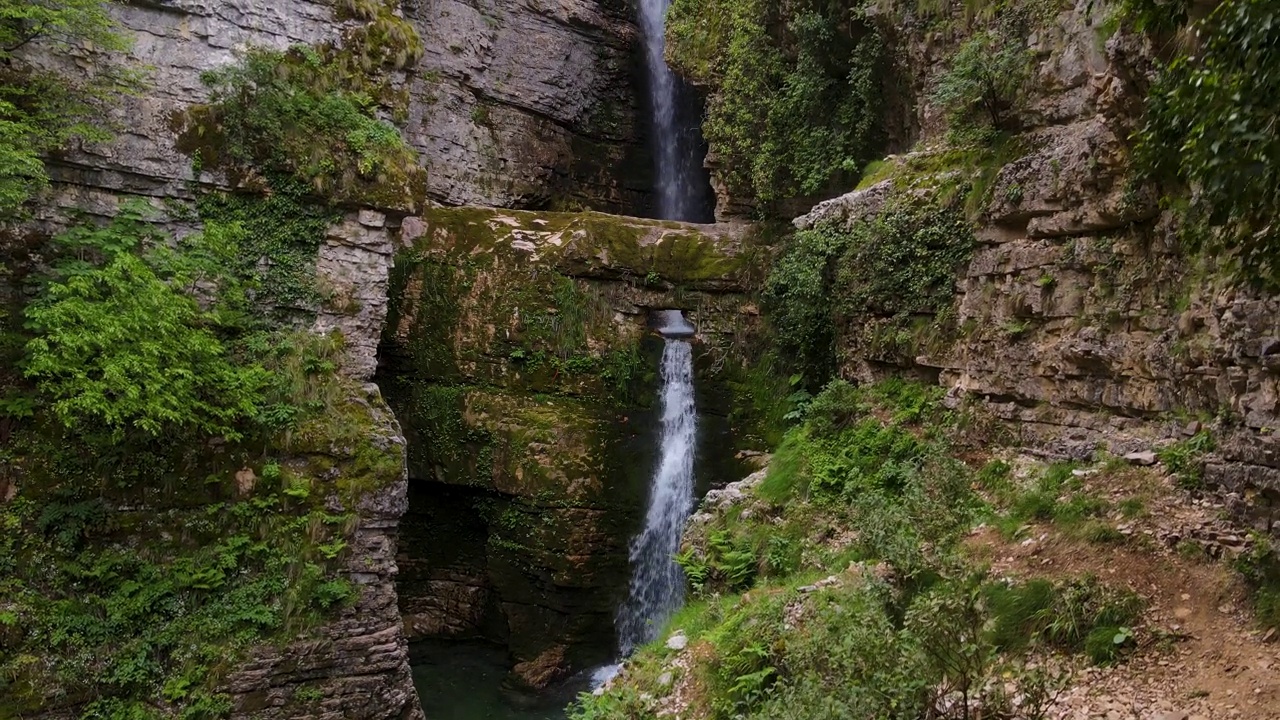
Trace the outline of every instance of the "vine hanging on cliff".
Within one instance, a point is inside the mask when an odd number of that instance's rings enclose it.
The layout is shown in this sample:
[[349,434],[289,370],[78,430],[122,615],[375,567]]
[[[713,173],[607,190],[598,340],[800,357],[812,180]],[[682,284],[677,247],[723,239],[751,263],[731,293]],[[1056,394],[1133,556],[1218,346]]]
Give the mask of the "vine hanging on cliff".
[[1202,44],[1172,61],[1162,72],[1150,94],[1146,123],[1137,135],[1137,158],[1149,175],[1171,185],[1189,188],[1190,202],[1185,205],[1183,238],[1190,248],[1221,252],[1230,257],[1241,275],[1271,288],[1280,287],[1280,253],[1276,249],[1280,234],[1275,220],[1280,211],[1280,56],[1280,6],[1266,0],[1227,0],[1194,28]]

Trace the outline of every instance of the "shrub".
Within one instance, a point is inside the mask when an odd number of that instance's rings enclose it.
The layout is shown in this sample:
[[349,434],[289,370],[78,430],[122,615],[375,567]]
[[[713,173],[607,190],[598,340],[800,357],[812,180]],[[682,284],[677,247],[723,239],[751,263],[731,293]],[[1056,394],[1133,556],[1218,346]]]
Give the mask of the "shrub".
[[1252,538],[1252,549],[1238,558],[1235,563],[1236,570],[1242,574],[1254,595],[1254,609],[1259,622],[1263,627],[1280,629],[1280,553],[1271,539],[1260,534],[1255,534]]
[[797,233],[766,279],[765,304],[781,355],[793,358],[793,367],[811,387],[817,387],[834,373],[836,365],[836,340],[845,328],[859,333],[874,320],[888,318],[895,327],[909,326],[913,317],[932,316],[936,322],[954,302],[956,270],[970,258],[975,241],[970,227],[957,211],[930,204],[920,204],[916,198],[901,198],[890,202],[876,218],[857,223],[847,230],[828,225]]
[[416,172],[416,161],[395,127],[376,117],[377,100],[341,81],[342,76],[332,63],[308,47],[298,47],[286,52],[257,48],[248,50],[239,63],[203,73],[202,80],[210,89],[209,116],[196,126],[195,135],[217,132],[214,143],[196,136],[183,142],[188,149],[199,150],[199,161],[210,166],[224,164],[243,173],[250,169],[291,173],[318,193],[347,197],[363,184],[386,182]]
[[948,70],[941,76],[931,98],[946,111],[953,135],[963,136],[983,125],[998,131],[1017,130],[1017,107],[1030,81],[1031,57],[1023,39],[997,31],[979,32],[963,43],[951,61]]
[[[1280,7],[1267,0],[1227,0],[1193,28],[1201,43],[1165,66],[1149,94],[1146,122],[1137,135],[1136,158],[1149,177],[1191,189],[1191,202],[1182,207],[1185,222],[1182,237],[1190,250],[1200,250],[1231,259],[1235,272],[1272,290],[1280,286],[1280,259],[1275,250],[1280,232],[1273,221],[1280,209],[1280,136],[1274,130],[1280,114],[1280,44],[1275,43],[1274,28],[1280,24]],[[1180,13],[1174,17],[1185,17],[1186,3],[1176,2]],[[1142,0],[1137,6],[1151,6],[1151,0]]]
[[[1019,584],[990,583],[982,590],[992,612],[991,639],[1002,651],[1019,651],[1036,644],[1044,643],[1065,651],[1084,651],[1098,662],[1110,662],[1122,647],[1131,644],[1132,634],[1124,641],[1117,643],[1110,642],[1121,628],[1127,628],[1136,622],[1142,606],[1140,598],[1130,592],[1108,588],[1092,578],[1084,578],[1055,584],[1045,579],[1035,579]],[[1101,647],[1097,640],[1105,634],[1107,641],[1106,647]]]
[[714,695],[712,701],[713,717],[728,720],[751,712],[764,698],[779,676],[776,653],[780,647],[778,641],[782,632],[783,609],[789,599],[788,594],[774,592],[753,600],[745,600],[734,610],[707,636],[716,654],[709,670]]
[[1215,449],[1214,437],[1207,431],[1202,431],[1189,439],[1169,445],[1156,451],[1158,458],[1175,476],[1180,487],[1191,490],[1203,488],[1203,456]]
[[[911,327],[913,318],[927,316],[937,325],[954,302],[956,272],[971,256],[975,242],[971,227],[957,210],[920,202],[915,197],[894,198],[872,221],[855,225],[839,260],[835,287],[836,325],[856,333],[871,326],[876,319],[887,319],[890,327],[905,329]],[[932,327],[931,333],[944,332],[944,328]]]
[[183,290],[194,279],[180,263],[171,261],[164,251],[144,252],[139,245],[147,235],[139,218],[126,214],[104,229],[79,229],[57,239],[65,249],[99,254],[103,264],[93,265],[75,257],[57,264],[53,278],[42,286],[37,299],[26,309],[26,325],[32,336],[27,344],[24,374],[35,382],[40,398],[66,428],[87,431],[104,429],[116,440],[137,432],[149,437],[194,433],[239,438],[243,422],[257,416],[269,378],[262,367],[237,365],[215,331],[214,316]]
[[910,645],[904,642],[887,610],[877,589],[860,587],[825,592],[812,597],[805,608],[803,630],[789,636],[780,665],[784,677],[753,717],[798,720],[814,718],[913,717],[912,712],[921,709],[923,690],[928,680]]
[[836,275],[837,261],[846,251],[852,239],[848,233],[827,226],[797,233],[789,242],[785,251],[770,271],[764,290],[764,305],[774,332],[780,357],[789,358],[790,367],[803,377],[810,390],[818,388],[835,373],[835,322],[832,299]]

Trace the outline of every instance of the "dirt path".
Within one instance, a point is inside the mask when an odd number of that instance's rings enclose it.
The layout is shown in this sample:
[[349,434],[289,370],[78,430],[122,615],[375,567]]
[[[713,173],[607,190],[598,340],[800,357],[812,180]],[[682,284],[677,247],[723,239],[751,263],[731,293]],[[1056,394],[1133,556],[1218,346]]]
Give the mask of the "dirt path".
[[1224,526],[1216,506],[1206,501],[1195,502],[1155,472],[1100,476],[1098,482],[1112,498],[1142,497],[1148,512],[1132,521],[1114,518],[1128,539],[1122,543],[1094,544],[1067,538],[1051,526],[1033,526],[1016,541],[1007,541],[991,528],[978,529],[965,543],[975,555],[989,559],[995,576],[1025,576],[1072,577],[1093,574],[1106,584],[1132,589],[1149,603],[1138,631],[1142,645],[1130,660],[1113,668],[1081,668],[1074,681],[1061,698],[1055,718],[1073,720],[1091,718],[1150,720],[1280,720],[1280,641],[1257,630],[1240,577],[1224,562],[1192,557],[1171,547],[1178,539],[1230,557],[1239,534]]

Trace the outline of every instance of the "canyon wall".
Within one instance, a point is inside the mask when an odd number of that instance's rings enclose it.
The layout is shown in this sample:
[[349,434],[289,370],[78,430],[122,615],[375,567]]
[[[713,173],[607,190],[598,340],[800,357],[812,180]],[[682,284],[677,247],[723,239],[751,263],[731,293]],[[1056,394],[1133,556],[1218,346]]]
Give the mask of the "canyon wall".
[[917,333],[906,343],[868,326],[840,328],[841,364],[845,375],[864,378],[906,370],[950,388],[954,400],[977,399],[1011,424],[1019,443],[1054,456],[1083,459],[1102,449],[1120,455],[1167,446],[1213,427],[1219,448],[1206,458],[1205,480],[1239,519],[1257,530],[1280,535],[1280,463],[1272,431],[1280,421],[1278,300],[1230,279],[1213,257],[1189,254],[1179,240],[1176,217],[1158,206],[1159,189],[1137,180],[1129,137],[1140,123],[1155,56],[1151,40],[1112,21],[1114,6],[1082,1],[1062,10],[1028,39],[1035,58],[1030,94],[1021,105],[1018,132],[1004,145],[1014,151],[994,162],[948,149],[943,111],[928,99],[958,41],[908,30],[899,49],[918,99],[915,128],[922,138],[913,152],[891,157],[855,192],[823,203],[796,221],[797,227],[844,226],[874,217],[894,194],[906,191],[925,199],[943,197],[960,184],[979,188],[975,222],[978,245],[957,280],[954,307],[943,332]]
[[[318,429],[286,448],[268,448],[270,460],[322,486],[345,487],[375,464],[379,472],[356,496],[331,499],[331,510],[356,514],[339,575],[354,583],[359,596],[332,619],[288,644],[255,649],[218,686],[232,700],[234,717],[414,718],[421,715],[408,672],[407,646],[395,590],[400,517],[408,507],[403,435],[372,380],[386,312],[393,254],[423,243],[422,200],[527,208],[584,208],[638,213],[648,204],[648,159],[638,117],[633,20],[627,2],[471,2],[416,0],[400,10],[424,38],[424,58],[390,79],[408,101],[401,131],[427,171],[426,197],[405,203],[350,202],[327,233],[315,259],[317,285],[325,292],[311,327],[318,334],[341,333],[350,425]],[[244,48],[340,43],[355,21],[338,19],[333,3],[296,0],[163,1],[120,4],[111,9],[134,45],[125,59],[147,69],[146,87],[116,110],[117,134],[112,143],[76,145],[48,160],[53,187],[35,206],[32,220],[4,234],[5,298],[20,306],[23,269],[39,266],[46,238],[78,217],[112,218],[129,199],[142,198],[155,225],[180,237],[201,229],[191,205],[202,193],[231,186],[215,168],[196,169],[177,141],[183,112],[209,98],[200,74],[233,63]],[[499,474],[475,481],[484,491],[529,503],[510,503],[521,524],[544,523],[546,538],[525,538],[521,547],[494,558],[495,577],[508,577],[502,614],[512,618],[511,637],[572,635],[580,611],[597,620],[611,611],[612,597],[567,598],[551,609],[537,605],[548,594],[539,582],[562,586],[602,584],[592,574],[625,573],[625,538],[611,529],[643,502],[640,489],[612,498],[595,464],[604,460],[589,434],[617,418],[600,418],[586,386],[545,406],[530,393],[511,394],[485,389],[492,381],[472,365],[466,407],[493,436],[516,431],[516,444],[499,451],[517,479]],[[44,56],[33,46],[35,63],[72,74],[91,72],[95,57],[74,48]],[[436,452],[416,418],[408,424],[416,478],[425,475],[421,455]],[[543,478],[518,479],[527,441],[544,447],[528,461],[558,468]],[[5,474],[5,501],[23,486]],[[618,451],[611,468],[625,467],[636,458]],[[522,660],[546,649],[515,645]],[[438,621],[466,623],[472,608],[459,608],[458,618]],[[226,481],[242,490],[251,470]],[[76,708],[74,697],[42,706]],[[561,471],[572,462],[579,465],[572,478]],[[528,420],[528,434],[513,417]],[[506,629],[489,636],[508,640]],[[439,481],[468,483],[459,476]]]

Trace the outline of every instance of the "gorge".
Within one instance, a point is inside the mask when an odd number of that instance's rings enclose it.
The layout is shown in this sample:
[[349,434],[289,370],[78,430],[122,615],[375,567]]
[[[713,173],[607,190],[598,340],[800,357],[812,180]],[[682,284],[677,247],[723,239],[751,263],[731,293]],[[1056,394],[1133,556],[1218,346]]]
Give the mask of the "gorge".
[[[1280,82],[1276,7],[1261,0],[857,0],[225,0],[0,0],[0,718],[701,719],[859,717],[963,720],[1097,717],[1274,720],[1280,615],[1280,303],[1274,258]],[[599,688],[586,674],[610,666]]]

